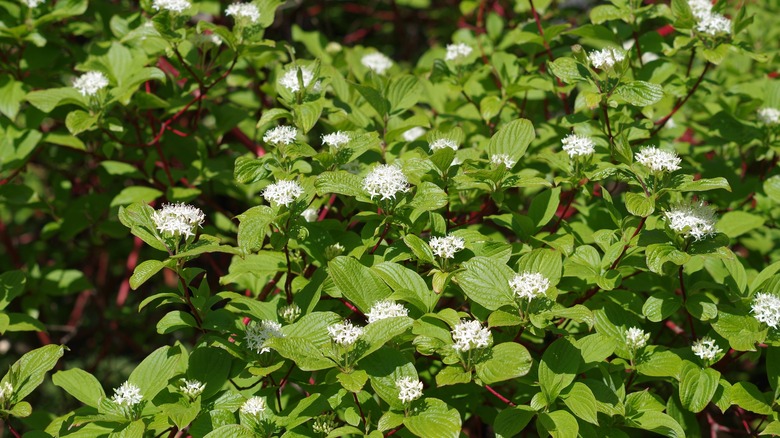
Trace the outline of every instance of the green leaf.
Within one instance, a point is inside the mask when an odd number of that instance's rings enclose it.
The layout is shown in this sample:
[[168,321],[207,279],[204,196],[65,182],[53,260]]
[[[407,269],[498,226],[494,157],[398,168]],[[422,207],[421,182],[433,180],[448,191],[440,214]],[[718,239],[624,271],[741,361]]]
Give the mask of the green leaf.
[[507,342],[492,346],[486,357],[476,364],[475,369],[477,375],[483,383],[490,384],[523,376],[527,374],[530,370],[533,362],[531,355],[525,347],[519,344],[512,342]]
[[674,19],[674,26],[681,29],[690,29],[695,25],[696,21],[689,5],[686,0],[672,0],[671,4],[671,8]]
[[26,353],[10,367],[9,371],[2,380],[2,383],[9,382],[13,375],[14,398],[17,402],[22,400],[43,382],[46,373],[54,367],[64,353],[65,346],[55,345],[51,344],[28,352]]
[[586,80],[581,70],[584,70],[587,74],[587,70],[573,59],[568,57],[560,57],[548,64],[551,72],[557,77],[567,84],[572,84],[577,82]]
[[205,384],[205,388],[201,398],[206,399],[221,390],[223,385],[227,382],[233,357],[225,349],[218,347],[201,346],[192,351],[189,357],[189,364],[187,370],[187,378],[194,379],[199,381]]
[[334,193],[349,196],[357,196],[366,194],[362,188],[362,179],[358,176],[342,170],[337,171],[327,171],[318,175],[315,183],[315,187],[318,195],[322,196]]
[[421,276],[415,271],[396,263],[388,262],[383,262],[374,265],[370,268],[394,291],[394,296],[399,296],[405,291],[412,291],[416,300],[411,304],[417,304],[416,301],[422,306],[420,310],[424,312],[432,312],[440,296],[431,290]]
[[761,325],[754,317],[746,315],[733,315],[720,310],[717,320],[711,324],[713,329],[720,335],[729,341],[730,347],[737,351],[755,351],[755,344],[764,340],[767,334],[768,328],[761,328]]
[[524,271],[541,273],[549,280],[551,286],[557,285],[561,278],[563,265],[562,263],[561,254],[557,251],[544,248],[540,248],[523,255],[518,261],[518,272],[524,272]]
[[403,239],[405,244],[411,249],[414,254],[420,261],[430,263],[434,263],[434,255],[428,244],[424,241],[418,237],[412,234],[406,234]]
[[304,135],[312,129],[319,119],[323,109],[322,104],[317,101],[312,102],[307,102],[294,107],[294,119],[296,123],[296,126],[300,127]]
[[297,367],[304,371],[313,371],[331,368],[337,366],[334,362],[324,356],[321,348],[307,339],[299,337],[284,337],[282,338],[273,338],[268,340],[265,344],[281,355],[281,356],[294,361]]
[[256,433],[244,426],[236,424],[226,424],[228,425],[223,425],[215,429],[204,436],[204,438],[223,438],[227,437],[236,438],[257,438],[258,436]]
[[718,383],[720,379],[720,373],[710,368],[700,369],[697,365],[686,361],[680,374],[679,396],[683,407],[689,411],[695,413],[701,412],[709,403],[718,387]]
[[410,203],[411,206],[417,209],[425,211],[433,211],[441,208],[447,205],[447,194],[440,187],[433,183],[426,181],[417,186],[417,189],[414,197]]
[[82,132],[89,130],[96,124],[99,118],[99,114],[90,114],[82,110],[75,110],[66,115],[65,123],[67,128],[72,135],[77,135]]
[[267,178],[270,174],[270,170],[266,166],[265,160],[253,157],[242,156],[236,159],[234,169],[234,179],[238,182],[244,184],[249,184],[257,182]]
[[680,424],[670,416],[664,413],[655,411],[648,410],[640,412],[636,415],[626,419],[627,426],[654,432],[672,438],[683,438],[686,436]]
[[436,383],[438,387],[459,384],[465,384],[470,382],[472,377],[471,373],[466,371],[460,366],[446,366],[436,374]]
[[354,370],[353,372],[347,373],[340,372],[337,376],[337,379],[341,384],[343,388],[351,392],[356,393],[360,392],[367,381],[368,377],[367,373],[363,370]]
[[127,205],[140,202],[148,203],[153,201],[163,195],[161,191],[153,188],[141,186],[133,186],[131,187],[127,187],[121,190],[112,200],[110,205],[111,207]]
[[536,414],[534,410],[528,406],[519,405],[515,407],[504,409],[496,416],[493,426],[497,438],[510,438],[519,434],[530,422]]
[[512,160],[517,161],[524,155],[528,147],[535,136],[533,124],[529,120],[523,119],[517,119],[506,124],[499,129],[490,139],[487,149],[489,155],[502,154],[508,155]]
[[372,354],[360,360],[360,367],[367,372],[371,381],[371,386],[378,395],[393,408],[398,409],[403,409],[403,404],[398,397],[399,393],[395,383],[399,378],[404,377],[417,378],[417,372],[411,358],[404,354],[399,354],[399,351],[394,348],[388,347],[384,347]]
[[182,355],[181,347],[174,347],[164,346],[156,350],[147,356],[134,370],[129,376],[128,381],[139,387],[145,400],[151,400],[162,390],[168,385],[168,381],[175,375],[179,366]]
[[273,209],[268,206],[261,205],[249,209],[243,213],[236,216],[239,221],[238,233],[237,237],[239,247],[247,252],[255,252],[261,249],[266,235],[270,230],[269,226],[272,223],[276,216]]
[[361,95],[377,113],[382,118],[388,114],[390,108],[390,104],[376,89],[366,86],[352,83],[351,86],[358,91]]
[[632,105],[637,106],[648,106],[660,101],[664,94],[661,86],[643,81],[632,81],[618,86],[615,93]]
[[579,426],[575,417],[567,411],[561,410],[548,413],[544,412],[539,414],[536,423],[543,435],[549,434],[552,438],[578,438]]
[[597,412],[597,404],[595,396],[590,388],[582,382],[576,382],[561,392],[561,397],[565,405],[579,418],[587,422],[598,425]]
[[766,426],[763,430],[763,431],[759,433],[759,436],[768,435],[776,436],[780,436],[780,421],[773,421],[766,425]]
[[692,175],[680,175],[680,182],[676,185],[676,189],[685,192],[701,192],[722,189],[731,192],[731,188],[727,180],[723,177],[711,178],[703,178],[694,181]]
[[37,91],[33,91],[27,94],[26,100],[35,107],[44,113],[48,113],[58,106],[68,104],[74,104],[86,108],[86,104],[83,96],[73,87],[64,87]]
[[652,244],[647,246],[646,251],[646,262],[649,269],[653,272],[658,274],[662,274],[664,264],[668,262],[675,264],[673,265],[681,266],[686,263],[690,259],[689,255],[676,249],[673,245],[664,243],[666,244]]
[[637,364],[636,371],[643,375],[653,377],[670,377],[677,378],[682,366],[682,359],[674,352],[661,350],[662,347],[658,347],[650,346],[645,348],[646,358],[642,360]]
[[772,403],[771,397],[769,397],[763,393],[753,384],[749,382],[737,382],[732,386],[730,391],[731,403],[735,404],[744,409],[751,412],[763,415],[769,415],[773,414]]
[[655,210],[655,202],[643,194],[629,192],[625,194],[625,206],[629,213],[635,216],[646,217],[652,214]]
[[504,306],[515,306],[513,295],[508,283],[514,277],[514,272],[506,265],[491,258],[477,256],[462,264],[464,270],[455,275],[455,279],[457,283],[469,299],[490,310],[496,310]]
[[329,273],[336,286],[347,299],[348,299],[364,313],[368,312],[375,303],[390,296],[392,292],[388,286],[374,273],[354,258],[339,256],[329,262],[328,267]]
[[156,329],[159,334],[164,334],[171,333],[178,330],[197,327],[197,322],[191,314],[184,311],[176,310],[175,311],[171,311],[164,316],[157,322]]
[[539,364],[538,373],[539,383],[548,402],[553,402],[561,392],[565,388],[573,381],[583,361],[579,349],[566,338],[560,338],[551,344],[545,351]]
[[701,293],[689,296],[685,304],[686,308],[691,315],[699,320],[704,321],[715,319],[718,315],[718,310],[717,305],[708,295]]
[[608,21],[615,20],[620,20],[628,22],[628,18],[630,17],[630,11],[626,8],[619,8],[613,5],[599,5],[590,10],[590,19],[593,24],[601,24]]
[[667,318],[678,310],[682,304],[682,300],[680,296],[667,291],[662,291],[654,294],[647,299],[642,309],[642,313],[652,322],[659,322]]
[[[10,411],[11,416],[18,418],[25,418],[31,415],[32,411],[31,405],[27,402],[20,402],[16,403]],[[29,435],[28,433],[24,435]]]
[[716,228],[730,237],[735,238],[760,227],[764,224],[765,218],[761,216],[741,211],[731,211],[724,214],[716,224]]
[[130,287],[135,290],[165,267],[165,263],[157,260],[147,260],[136,266],[132,275],[129,280]]
[[542,192],[534,197],[529,208],[528,215],[534,223],[535,227],[535,231],[539,231],[543,227],[554,217],[560,203],[560,199],[561,187],[559,186]]
[[359,359],[364,357],[372,353],[380,348],[385,344],[408,330],[413,325],[413,319],[406,317],[394,317],[384,319],[370,323],[363,330],[362,340],[366,342],[368,346],[365,350],[361,352]]
[[11,120],[15,119],[20,107],[21,102],[24,100],[26,94],[22,82],[16,81],[9,75],[2,75],[0,78],[0,112]]
[[435,398],[424,398],[421,403],[423,408],[419,410],[414,410],[412,414],[404,419],[404,426],[412,433],[420,437],[433,438],[456,438],[460,435],[461,429],[461,420],[460,415],[456,409],[450,407],[444,402]]
[[91,374],[77,368],[64,371],[59,371],[52,376],[53,383],[63,389],[69,394],[85,405],[97,408],[100,399],[107,397],[99,381]]
[[0,310],[5,309],[11,301],[23,293],[26,282],[26,277],[23,271],[17,270],[10,271],[0,274]]
[[416,76],[410,75],[403,75],[393,79],[390,84],[387,91],[387,97],[392,113],[405,110],[415,105],[420,97],[420,83]]
[[142,203],[134,203],[125,208],[120,206],[118,214],[118,218],[122,224],[131,229],[131,233],[141,239],[146,243],[156,249],[167,252],[169,250],[156,234],[154,223],[151,216],[154,211],[152,207]]

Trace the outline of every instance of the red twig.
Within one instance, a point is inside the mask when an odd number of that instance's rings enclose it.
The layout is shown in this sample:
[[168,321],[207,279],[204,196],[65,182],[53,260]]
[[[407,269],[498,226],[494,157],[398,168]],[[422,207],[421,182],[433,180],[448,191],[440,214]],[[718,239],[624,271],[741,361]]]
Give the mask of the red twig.
[[516,406],[513,402],[502,395],[496,391],[490,386],[489,385],[485,385],[485,387],[489,392],[495,396],[500,400],[506,404],[512,407]]
[[141,239],[137,237],[134,237],[134,243],[133,248],[128,256],[126,263],[126,275],[120,286],[116,300],[117,307],[122,307],[126,301],[130,290],[129,280],[137,264],[139,256],[143,243]]

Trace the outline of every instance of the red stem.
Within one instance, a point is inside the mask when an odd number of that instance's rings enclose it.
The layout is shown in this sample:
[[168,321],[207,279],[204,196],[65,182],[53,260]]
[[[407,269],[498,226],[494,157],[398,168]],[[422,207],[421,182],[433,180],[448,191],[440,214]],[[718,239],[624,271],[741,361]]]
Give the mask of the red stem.
[[490,386],[489,385],[485,385],[486,389],[500,400],[506,404],[512,407],[513,407],[517,406],[511,401],[496,391]]

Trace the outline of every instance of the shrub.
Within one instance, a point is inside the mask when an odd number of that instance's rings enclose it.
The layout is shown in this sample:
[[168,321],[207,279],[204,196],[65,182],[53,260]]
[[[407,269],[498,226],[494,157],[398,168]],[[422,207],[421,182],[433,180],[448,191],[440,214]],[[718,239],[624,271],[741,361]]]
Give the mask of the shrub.
[[0,417],[13,436],[48,437],[460,436],[638,436],[647,431],[667,436],[780,433],[777,406],[780,369],[780,253],[774,248],[780,187],[777,165],[780,88],[769,69],[775,53],[777,4],[754,5],[672,0],[671,4],[616,1],[604,4],[478,1],[438,4],[423,0],[401,0],[375,12],[357,3],[302,5],[271,0],[225,5],[215,1],[162,0],[102,3],[83,0],[1,0],[0,128],[2,132],[0,324],[8,371],[0,382]]

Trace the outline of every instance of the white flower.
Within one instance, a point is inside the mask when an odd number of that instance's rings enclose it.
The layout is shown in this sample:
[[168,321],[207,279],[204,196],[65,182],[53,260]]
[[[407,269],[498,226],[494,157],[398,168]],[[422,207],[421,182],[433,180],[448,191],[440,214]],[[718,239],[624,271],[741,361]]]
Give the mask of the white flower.
[[562,139],[562,149],[568,154],[570,158],[590,155],[594,153],[595,142],[589,137],[571,134]]
[[287,306],[284,306],[279,309],[279,314],[283,320],[289,324],[295,321],[300,316],[302,312],[301,308],[297,305],[293,303]]
[[307,223],[308,222],[314,222],[318,220],[319,214],[317,209],[312,208],[308,208],[302,212],[301,215]]
[[264,134],[263,139],[264,142],[276,145],[283,144],[287,145],[292,144],[295,140],[297,135],[297,131],[293,126],[282,125],[269,130]]
[[212,33],[201,33],[193,36],[193,42],[197,45],[204,46],[204,49],[211,45],[219,47],[223,42],[220,36],[216,34]]
[[73,87],[77,89],[82,96],[94,96],[101,90],[109,85],[108,79],[102,72],[94,71],[90,71],[78,77],[73,83]]
[[627,346],[630,350],[634,351],[644,347],[649,339],[650,335],[651,334],[647,333],[640,329],[635,327],[632,327],[625,331],[625,334]]
[[255,416],[265,411],[267,407],[265,399],[260,397],[255,396],[247,400],[242,406],[240,410],[242,413]]
[[694,17],[700,20],[704,17],[710,14],[712,10],[712,4],[711,0],[688,0],[688,4]]
[[45,3],[45,0],[26,0],[24,1],[30,9],[35,8],[41,4]]
[[780,123],[780,109],[769,107],[758,109],[757,114],[758,118],[763,124],[770,125],[775,125]]
[[517,296],[521,299],[533,300],[534,298],[543,297],[550,286],[550,281],[543,274],[527,271],[520,274],[516,274],[509,282],[509,286]]
[[482,327],[479,321],[475,320],[461,320],[451,332],[454,343],[453,348],[458,351],[465,352],[477,348],[487,348],[492,342],[490,330]]
[[445,60],[450,61],[454,61],[469,56],[473,50],[471,47],[463,43],[458,43],[456,44],[448,44],[446,47],[446,53]]
[[247,325],[245,335],[245,347],[250,350],[254,351],[259,354],[270,352],[271,348],[263,346],[268,339],[284,337],[284,335],[281,331],[281,324],[268,320],[263,320],[258,323],[253,321]]
[[182,203],[176,203],[174,204],[164,204],[162,209],[154,211],[151,215],[153,221],[156,227],[160,232],[171,236],[184,235],[189,238],[194,235],[193,230],[197,227],[201,227],[205,219],[204,213],[196,207]]
[[361,64],[378,74],[383,74],[392,67],[393,61],[382,53],[375,52],[365,55],[361,58]]
[[454,258],[455,253],[465,248],[465,240],[460,237],[454,236],[450,234],[444,237],[431,237],[429,241],[429,245],[432,251],[436,256],[448,259]]
[[324,250],[324,256],[326,260],[331,260],[340,255],[345,251],[345,247],[339,243],[334,243],[336,244],[328,245]]
[[188,0],[153,0],[152,6],[156,11],[161,9],[169,11],[180,13],[190,8],[192,6]]
[[752,311],[755,315],[755,318],[760,322],[766,323],[768,326],[776,329],[780,324],[780,297],[767,293],[759,292],[754,297],[752,307]]
[[588,58],[594,68],[597,68],[603,70],[611,69],[615,64],[624,60],[625,58],[625,52],[619,48],[608,47],[603,49],[591,52],[588,56]]
[[237,18],[243,18],[248,19],[252,24],[257,23],[260,17],[260,13],[258,7],[251,3],[234,3],[227,7],[225,15],[230,16],[234,16]]
[[429,142],[429,146],[431,151],[435,151],[440,150],[446,148],[450,148],[454,150],[458,150],[458,146],[457,142],[451,139],[443,138],[439,138],[430,143]]
[[507,154],[493,154],[490,159],[491,163],[496,166],[503,165],[508,169],[511,169],[516,163],[516,161],[511,159],[511,157]]
[[[308,87],[314,78],[314,73],[311,67],[303,66],[289,68],[279,80],[279,84],[283,86],[293,93],[300,91],[300,84],[298,80],[298,72],[300,70],[304,88]],[[312,89],[315,93],[321,91],[321,84],[319,80],[313,85]]]
[[722,33],[731,34],[731,20],[720,14],[716,13],[710,13],[699,20],[696,28],[698,31],[706,34],[712,36]]
[[426,133],[425,129],[421,127],[414,127],[407,130],[402,134],[402,138],[407,142],[412,142]]
[[343,145],[348,143],[350,141],[350,137],[345,133],[341,131],[337,131],[337,132],[325,135],[323,135],[322,139],[322,143],[333,147],[338,148]]
[[143,398],[140,392],[140,388],[133,384],[126,381],[119,388],[115,389],[115,393],[112,399],[116,404],[127,406],[134,406],[141,402]]
[[422,396],[423,383],[417,379],[409,377],[401,377],[395,381],[395,385],[399,392],[398,397],[402,403],[408,403],[417,399]]
[[656,147],[643,147],[640,151],[635,154],[635,159],[640,163],[654,172],[671,172],[680,169],[681,158],[678,157],[675,152],[662,150]]
[[13,387],[10,382],[5,382],[0,385],[0,408],[3,408],[6,401],[10,400],[10,398],[13,393]]
[[197,380],[187,380],[185,379],[182,386],[179,388],[181,392],[190,398],[193,399],[197,398],[203,391],[205,388],[205,384]]
[[263,197],[270,203],[272,202],[278,205],[288,206],[303,194],[303,188],[298,182],[290,180],[281,180],[266,187],[263,192]]
[[713,209],[703,202],[697,203],[681,203],[674,206],[668,211],[664,213],[664,215],[669,224],[670,228],[677,233],[687,236],[692,236],[697,241],[701,240],[708,236],[714,235],[716,219]]
[[395,199],[395,195],[399,192],[407,192],[409,189],[409,182],[399,166],[395,165],[378,165],[364,178],[362,184],[365,191],[369,194],[372,200],[376,196],[381,196],[382,200],[391,198]]
[[718,347],[715,341],[711,338],[706,336],[693,343],[692,347],[691,347],[695,355],[699,357],[700,359],[710,361],[714,359],[717,355],[723,351],[722,349]]
[[407,316],[409,311],[402,305],[404,304],[397,303],[391,300],[382,300],[375,303],[371,308],[369,312],[365,314],[369,324],[381,320],[389,318]]
[[312,426],[312,430],[316,433],[328,435],[333,429],[335,429],[337,425],[335,421],[335,413],[331,412],[331,413],[321,415],[317,417],[313,420]]
[[346,320],[341,323],[332,325],[327,328],[328,333],[334,342],[342,346],[350,346],[354,344],[362,334],[364,330],[360,327],[354,325],[350,321]]

